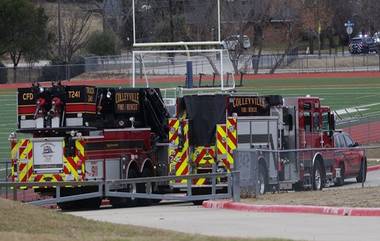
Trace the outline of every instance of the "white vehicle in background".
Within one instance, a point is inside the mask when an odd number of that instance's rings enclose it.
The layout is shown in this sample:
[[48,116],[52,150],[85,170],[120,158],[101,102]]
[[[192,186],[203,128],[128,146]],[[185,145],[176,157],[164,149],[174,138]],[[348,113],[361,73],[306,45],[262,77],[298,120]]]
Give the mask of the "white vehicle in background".
[[243,49],[247,49],[251,47],[250,39],[249,39],[247,35],[242,35],[244,36],[238,35],[230,35],[221,42],[221,47],[224,49],[231,50],[235,50],[239,43],[240,43],[240,45]]

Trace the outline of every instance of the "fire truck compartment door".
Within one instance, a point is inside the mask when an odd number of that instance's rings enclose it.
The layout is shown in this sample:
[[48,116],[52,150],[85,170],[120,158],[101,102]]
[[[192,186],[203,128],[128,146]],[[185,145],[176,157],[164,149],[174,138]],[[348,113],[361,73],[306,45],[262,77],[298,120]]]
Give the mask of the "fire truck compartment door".
[[262,149],[277,150],[279,145],[278,128],[278,117],[239,117],[237,122],[238,148],[251,148]]
[[269,183],[272,184],[277,183],[278,179],[276,164],[278,156],[276,152],[281,141],[278,135],[278,117],[238,117],[237,126],[238,144],[238,148],[243,148],[264,149],[273,150],[273,152],[265,152],[264,156],[268,173]]
[[33,161],[34,171],[38,173],[45,172],[43,173],[50,172],[58,172],[63,170],[63,160],[64,138],[32,138],[33,148]]
[[[87,160],[85,164],[86,176],[87,179],[90,180],[103,179],[104,175],[103,166],[103,159],[98,159],[100,160]],[[116,178],[118,177],[116,174]]]

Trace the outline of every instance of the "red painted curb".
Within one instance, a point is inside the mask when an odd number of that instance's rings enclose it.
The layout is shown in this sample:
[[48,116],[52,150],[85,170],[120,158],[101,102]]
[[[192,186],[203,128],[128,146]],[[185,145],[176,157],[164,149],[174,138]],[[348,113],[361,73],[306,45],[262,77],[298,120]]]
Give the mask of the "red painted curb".
[[380,165],[373,165],[375,166],[371,166],[367,167],[367,171],[369,172],[373,171],[380,170]]
[[230,201],[204,201],[202,205],[204,208],[223,209],[227,209],[239,211],[257,212],[274,213],[292,213],[315,214],[329,215],[344,216],[372,216],[376,217],[380,216],[380,208],[360,208],[338,207],[317,206],[295,205],[256,205],[252,204],[238,203]]

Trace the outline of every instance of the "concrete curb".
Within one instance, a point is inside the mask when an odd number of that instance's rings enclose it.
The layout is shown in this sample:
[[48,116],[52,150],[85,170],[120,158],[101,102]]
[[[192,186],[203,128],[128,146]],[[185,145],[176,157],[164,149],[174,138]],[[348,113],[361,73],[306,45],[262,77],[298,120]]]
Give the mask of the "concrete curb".
[[317,206],[295,205],[256,205],[252,204],[238,203],[230,201],[204,201],[202,205],[204,208],[223,209],[227,209],[239,211],[253,212],[276,213],[292,213],[315,214],[329,215],[344,216],[365,216],[380,217],[380,208],[360,208],[338,207]]
[[371,166],[367,167],[367,170],[368,172],[380,170],[380,165],[373,165],[375,166]]

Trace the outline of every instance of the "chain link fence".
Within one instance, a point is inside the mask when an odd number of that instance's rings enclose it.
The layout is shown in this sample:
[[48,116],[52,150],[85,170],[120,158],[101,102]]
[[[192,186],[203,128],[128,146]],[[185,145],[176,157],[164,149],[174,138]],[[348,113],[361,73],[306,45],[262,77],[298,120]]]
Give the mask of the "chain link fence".
[[[238,68],[241,72],[248,73],[254,73],[257,66],[258,68],[258,73],[265,74],[273,71],[276,73],[296,73],[331,72],[380,71],[380,55],[373,54],[353,55],[348,54],[332,55],[326,54],[320,55],[312,55],[298,54],[296,52],[287,55],[279,54],[264,54],[260,58],[247,52],[239,57]],[[17,83],[39,81],[46,81],[70,79],[84,79],[131,78],[132,74],[132,54],[116,56],[94,57],[86,57],[83,63],[79,64],[59,65],[36,65],[22,66],[15,69],[11,67],[0,67],[0,83]],[[171,76],[176,75],[184,76],[186,73],[186,63],[188,56],[181,54],[146,54],[143,56],[136,55],[135,68],[135,73],[140,79],[145,74],[156,76]],[[217,54],[211,55],[211,53],[194,55],[189,58],[193,63],[193,73],[195,77],[201,74],[210,75],[221,72],[220,62],[220,58]],[[223,73],[234,73],[234,68],[228,54],[224,54],[223,59]]]
[[[5,182],[9,181],[9,177],[11,174],[11,165],[10,161],[6,160],[0,160],[0,182]],[[7,199],[10,198],[11,194],[11,190],[10,187],[6,186],[0,186],[0,197],[7,198]]]
[[367,166],[372,165],[374,160],[380,159],[380,146],[372,145],[365,146],[332,148],[317,148],[286,150],[279,150],[238,148],[234,153],[236,170],[240,171],[240,177],[241,193],[242,197],[255,197],[266,192],[274,192],[282,190],[309,190],[325,188],[346,185],[352,187],[369,187],[378,185],[377,180],[371,179],[366,182],[367,170]]

